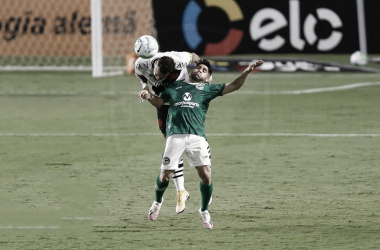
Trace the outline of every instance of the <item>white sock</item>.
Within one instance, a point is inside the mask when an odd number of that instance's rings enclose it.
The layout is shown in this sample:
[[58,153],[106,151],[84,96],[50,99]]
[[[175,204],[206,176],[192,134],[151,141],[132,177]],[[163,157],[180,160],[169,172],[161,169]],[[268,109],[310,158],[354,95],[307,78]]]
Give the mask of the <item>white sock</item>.
[[174,185],[175,183],[176,189],[177,191],[181,191],[185,189],[184,186],[183,166],[183,160],[182,158],[179,162],[178,167],[177,171],[176,169],[172,177],[173,179]]

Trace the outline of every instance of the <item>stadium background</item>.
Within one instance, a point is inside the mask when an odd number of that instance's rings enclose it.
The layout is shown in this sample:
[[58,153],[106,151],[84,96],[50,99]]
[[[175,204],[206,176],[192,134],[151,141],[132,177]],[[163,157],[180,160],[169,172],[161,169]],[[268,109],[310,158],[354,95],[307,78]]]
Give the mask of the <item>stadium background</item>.
[[[210,210],[215,227],[210,231],[205,230],[197,214],[200,202],[198,177],[185,160],[186,189],[193,195],[184,214],[175,214],[175,189],[171,182],[165,196],[165,203],[156,222],[147,220],[147,211],[154,197],[154,181],[158,174],[164,141],[156,123],[156,111],[147,102],[140,104],[137,95],[141,87],[133,74],[94,78],[90,75],[91,65],[90,1],[84,0],[2,0],[0,11],[0,215],[0,249],[284,249],[379,249],[379,203],[380,99],[379,65],[371,60],[365,67],[350,65],[350,54],[359,49],[355,1],[273,1],[227,1],[103,0],[103,55],[118,58],[118,63],[125,71],[125,55],[133,52],[133,44],[139,35],[152,34],[160,40],[162,50],[193,50],[202,56],[213,60],[220,71],[213,74],[215,83],[230,82],[240,74],[236,70],[252,59],[261,59],[273,63],[280,72],[254,72],[238,92],[214,100],[207,114],[206,129],[213,157],[214,198]],[[378,0],[365,0],[367,38],[369,58],[379,57]],[[260,21],[258,12],[269,8],[276,25],[262,19],[261,31],[273,30],[254,41],[249,32],[249,26],[253,18]],[[318,51],[318,43],[329,38],[335,32],[342,35],[341,41],[328,51]],[[342,21],[334,26],[321,18],[320,8],[332,10]],[[269,51],[260,48],[260,42],[277,41],[284,42],[277,50]],[[306,23],[312,26],[316,20],[316,36],[303,30]],[[193,16],[184,25],[183,18],[187,12],[197,14],[197,27]],[[297,12],[300,18],[299,27],[291,38],[291,23],[296,26]],[[73,67],[60,72],[62,65]],[[289,9],[299,4],[299,12]],[[235,36],[225,42],[230,31]],[[329,72],[314,69],[334,69]],[[304,43],[304,50],[296,49]],[[238,62],[231,69],[226,66]],[[10,66],[23,66],[13,70]],[[220,55],[210,55],[220,50]]]
[[[102,52],[105,58],[111,58],[114,62],[104,62],[111,66],[125,66],[125,55],[133,52],[133,45],[138,37],[144,34],[154,35],[159,40],[161,51],[175,50],[182,51],[193,51],[201,55],[208,56],[258,54],[350,54],[359,49],[358,22],[356,0],[342,1],[330,1],[326,0],[305,2],[296,0],[282,1],[270,0],[265,2],[232,0],[216,1],[211,0],[171,1],[103,0],[102,7]],[[27,1],[17,0],[3,0],[0,12],[0,68],[14,65],[27,66],[58,66],[91,67],[91,25],[90,0],[81,1],[75,0],[66,1],[36,0]],[[380,37],[377,25],[380,21],[377,11],[380,7],[379,1],[369,0],[364,1],[368,54],[380,53]],[[346,8],[341,8],[343,3]]]

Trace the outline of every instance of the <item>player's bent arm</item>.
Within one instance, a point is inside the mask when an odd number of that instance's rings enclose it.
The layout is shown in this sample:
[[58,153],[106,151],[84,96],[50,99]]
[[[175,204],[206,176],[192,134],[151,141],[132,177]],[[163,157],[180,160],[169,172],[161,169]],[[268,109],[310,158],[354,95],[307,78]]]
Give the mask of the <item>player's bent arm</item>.
[[199,56],[195,53],[191,52],[193,53],[189,53],[191,54],[191,63],[195,64],[197,61],[201,60]]
[[142,89],[146,89],[146,90],[150,89],[148,87],[148,82],[147,78],[142,75],[140,75],[136,73],[135,74],[136,78],[138,79],[142,86]]
[[139,97],[141,102],[143,102],[144,99],[148,100],[152,105],[158,108],[159,108],[164,104],[164,100],[163,99],[159,97],[154,95],[147,90],[143,90],[139,92]]
[[261,60],[258,61],[253,63],[250,63],[248,67],[244,70],[242,74],[232,82],[226,84],[222,94],[223,95],[230,93],[239,89],[245,83],[246,79],[251,72],[256,68],[263,64],[263,61]]

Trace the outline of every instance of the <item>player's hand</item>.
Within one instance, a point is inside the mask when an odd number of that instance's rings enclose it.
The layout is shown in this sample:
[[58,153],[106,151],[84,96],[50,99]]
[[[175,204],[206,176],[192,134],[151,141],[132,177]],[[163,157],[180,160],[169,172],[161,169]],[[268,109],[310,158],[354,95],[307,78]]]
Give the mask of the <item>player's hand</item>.
[[196,67],[197,63],[198,63],[202,60],[200,58],[197,60],[193,61],[194,66]]
[[254,62],[250,63],[248,67],[245,70],[245,71],[250,73],[251,72],[255,69],[263,64],[265,62],[262,60],[261,60]]
[[143,102],[144,99],[151,99],[151,95],[149,91],[144,89],[145,90],[140,91],[138,95],[141,102]]

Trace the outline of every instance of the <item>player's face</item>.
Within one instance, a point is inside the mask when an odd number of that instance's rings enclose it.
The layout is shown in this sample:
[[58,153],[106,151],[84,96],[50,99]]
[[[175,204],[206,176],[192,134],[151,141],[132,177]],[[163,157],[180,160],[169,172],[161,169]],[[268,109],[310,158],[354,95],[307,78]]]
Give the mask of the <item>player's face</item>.
[[158,66],[157,67],[157,62],[154,68],[154,75],[155,79],[159,81],[163,80],[170,74],[169,72],[165,74],[161,73],[161,72]]
[[208,77],[209,71],[207,66],[202,64],[198,64],[195,69],[192,71],[191,76],[192,80],[198,82],[204,82]]

